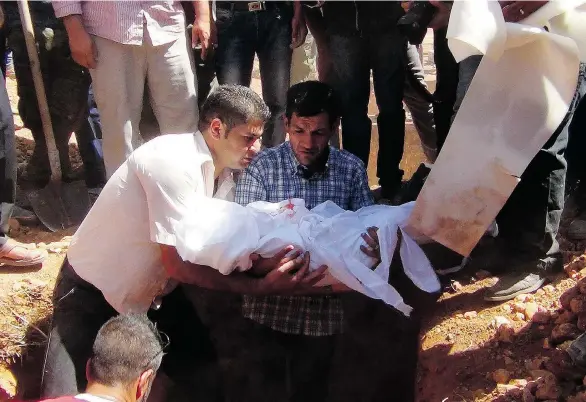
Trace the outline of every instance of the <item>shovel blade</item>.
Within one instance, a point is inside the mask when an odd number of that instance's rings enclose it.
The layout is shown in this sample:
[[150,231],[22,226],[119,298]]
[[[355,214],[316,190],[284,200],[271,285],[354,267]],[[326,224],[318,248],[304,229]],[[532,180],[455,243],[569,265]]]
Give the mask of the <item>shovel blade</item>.
[[81,181],[71,183],[51,182],[43,188],[29,191],[27,195],[35,213],[44,226],[53,232],[71,227],[79,224],[82,222],[90,208],[90,201],[85,184]]

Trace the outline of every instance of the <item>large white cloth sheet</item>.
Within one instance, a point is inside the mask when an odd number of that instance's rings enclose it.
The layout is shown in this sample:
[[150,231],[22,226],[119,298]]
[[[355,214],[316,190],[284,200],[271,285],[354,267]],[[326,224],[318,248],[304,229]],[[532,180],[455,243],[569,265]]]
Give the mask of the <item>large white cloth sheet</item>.
[[[440,291],[440,285],[436,275],[427,258],[416,242],[402,231],[415,203],[410,203],[395,207],[379,205],[366,207],[355,212],[346,211],[329,201],[321,204],[309,211],[301,199],[286,200],[280,203],[254,202],[245,207],[237,204],[216,199],[204,198],[198,205],[198,210],[178,224],[176,246],[179,254],[184,260],[218,269],[223,274],[251,269],[251,253],[257,253],[264,257],[271,257],[288,245],[293,245],[297,250],[309,251],[311,256],[310,269],[316,269],[322,265],[327,265],[330,278],[372,298],[380,299],[407,315],[413,310],[403,300],[399,293],[388,283],[391,263],[397,244],[400,240],[400,255],[406,275],[421,289],[429,293]],[[365,244],[360,235],[373,226],[377,227],[380,246],[381,262],[375,270],[371,269],[375,262],[360,250],[360,245]]]

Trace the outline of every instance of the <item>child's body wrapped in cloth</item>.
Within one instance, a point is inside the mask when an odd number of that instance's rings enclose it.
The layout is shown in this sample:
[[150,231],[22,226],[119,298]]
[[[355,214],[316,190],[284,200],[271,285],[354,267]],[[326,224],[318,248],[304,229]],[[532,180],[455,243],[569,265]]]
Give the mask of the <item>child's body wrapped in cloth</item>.
[[[288,245],[293,245],[297,250],[309,251],[311,256],[310,269],[316,269],[323,264],[329,266],[327,278],[316,286],[322,286],[339,282],[372,298],[380,299],[409,316],[411,309],[393,287],[388,284],[390,264],[398,242],[400,241],[400,254],[406,275],[421,289],[430,293],[439,291],[440,284],[427,258],[417,243],[402,231],[415,203],[410,203],[395,207],[380,205],[365,207],[355,212],[347,211],[328,201],[308,211],[302,199],[290,199],[279,203],[255,202],[245,206],[217,199],[204,198],[192,215],[177,224],[177,249],[180,256],[186,261],[215,268],[224,274],[251,269],[252,264],[250,256],[254,252],[264,257],[271,257]],[[365,243],[361,236],[368,227],[378,227],[381,263],[373,270],[374,260],[359,249]]]

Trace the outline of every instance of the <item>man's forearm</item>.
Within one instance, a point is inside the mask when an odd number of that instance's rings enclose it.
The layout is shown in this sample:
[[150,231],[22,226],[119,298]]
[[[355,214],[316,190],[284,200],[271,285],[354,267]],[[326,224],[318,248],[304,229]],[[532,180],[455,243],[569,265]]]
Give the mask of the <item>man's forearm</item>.
[[204,21],[211,21],[211,2],[207,0],[193,0],[193,5],[195,13],[195,18]]
[[82,16],[78,14],[73,14],[75,15],[70,15],[63,17],[62,21],[67,31],[69,37],[76,37],[76,35],[85,30],[83,23]]

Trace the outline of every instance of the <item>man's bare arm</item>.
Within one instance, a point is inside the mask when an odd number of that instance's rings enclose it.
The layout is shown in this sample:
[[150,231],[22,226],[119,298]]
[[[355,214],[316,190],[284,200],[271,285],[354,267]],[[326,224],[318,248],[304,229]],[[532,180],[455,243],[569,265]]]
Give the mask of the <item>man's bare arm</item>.
[[309,289],[323,278],[324,269],[309,273],[309,255],[302,256],[296,255],[285,257],[289,250],[275,256],[276,267],[265,276],[261,278],[253,278],[244,273],[236,272],[229,275],[224,275],[212,268],[183,261],[173,246],[160,245],[163,264],[170,277],[183,283],[195,285],[203,288],[234,293],[256,295],[291,294],[304,289]]
[[72,57],[74,61],[84,67],[92,69],[96,67],[97,59],[97,52],[93,40],[84,27],[82,17],[80,14],[72,14],[62,18],[63,22],[68,34],[70,48]]

